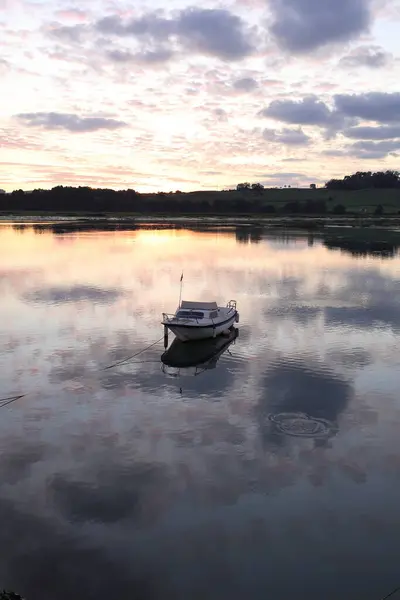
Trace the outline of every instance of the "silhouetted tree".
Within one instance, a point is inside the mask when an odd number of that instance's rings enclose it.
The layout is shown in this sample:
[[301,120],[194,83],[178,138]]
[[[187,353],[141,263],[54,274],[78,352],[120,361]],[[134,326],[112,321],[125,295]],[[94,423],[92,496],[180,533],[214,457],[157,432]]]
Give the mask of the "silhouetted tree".
[[301,204],[297,201],[293,201],[286,203],[283,207],[283,211],[287,213],[297,213],[301,212]]
[[261,212],[269,214],[276,213],[276,207],[273,205],[265,205],[261,207]]
[[330,179],[325,185],[325,189],[348,190],[373,189],[381,189],[400,188],[400,174],[398,171],[388,170],[384,172],[357,172],[352,175],[347,175],[342,179]]
[[237,191],[247,191],[251,189],[251,184],[247,182],[243,183],[239,183],[237,186]]
[[292,201],[285,204],[282,211],[289,213],[319,214],[323,214],[326,213],[326,204],[324,200],[317,200],[309,199],[302,202],[296,201]]
[[252,191],[258,194],[262,194],[264,190],[264,186],[260,183],[253,183],[251,187]]
[[4,591],[0,591],[0,600],[24,600],[20,595],[8,590],[2,590]]
[[342,215],[346,213],[346,208],[345,206],[341,204],[338,204],[333,207],[332,213],[336,215]]

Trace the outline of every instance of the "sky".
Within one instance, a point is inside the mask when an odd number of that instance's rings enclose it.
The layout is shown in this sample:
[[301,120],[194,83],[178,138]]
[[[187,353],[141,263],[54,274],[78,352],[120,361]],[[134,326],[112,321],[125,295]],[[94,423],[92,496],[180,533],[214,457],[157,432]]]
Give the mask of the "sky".
[[207,189],[225,189],[243,181],[260,182],[267,186],[306,186],[357,171],[397,169],[400,155],[400,0],[208,0],[196,5],[187,0],[133,0],[88,0],[77,5],[71,0],[0,0],[0,186],[3,190],[49,188],[58,185],[84,185],[122,189],[131,188],[143,192]]

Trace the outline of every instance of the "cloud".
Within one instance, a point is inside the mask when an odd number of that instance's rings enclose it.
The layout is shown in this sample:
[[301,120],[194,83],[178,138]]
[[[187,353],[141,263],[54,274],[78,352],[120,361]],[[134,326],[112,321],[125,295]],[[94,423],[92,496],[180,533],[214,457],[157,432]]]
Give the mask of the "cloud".
[[351,68],[366,67],[378,69],[386,66],[390,61],[392,57],[389,53],[385,52],[380,46],[360,46],[344,57],[339,61],[339,65],[344,67]]
[[248,55],[253,51],[253,47],[250,43],[245,31],[244,22],[237,16],[232,14],[226,10],[220,10],[190,9],[182,12],[179,25],[179,32],[185,38],[186,42],[192,49],[196,49],[200,52],[209,53],[230,60],[236,60],[244,57]]
[[261,183],[266,187],[281,187],[286,186],[296,187],[304,184],[309,181],[309,177],[303,173],[289,172],[283,172],[271,173],[265,173],[257,175],[257,180]]
[[370,21],[369,0],[307,0],[270,0],[269,4],[272,14],[272,21],[270,30],[280,47],[294,53],[307,53],[328,45],[351,40],[358,37],[362,33],[368,31]]
[[400,151],[400,139],[395,140],[387,140],[378,142],[365,140],[359,141],[348,145],[341,149],[329,149],[322,152],[323,156],[336,157],[348,157],[352,158],[376,160],[385,158],[389,155],[395,156],[396,152]]
[[345,149],[330,149],[322,151],[322,155],[325,156],[339,158],[343,157],[348,155],[350,153]]
[[393,139],[400,138],[400,124],[395,124],[393,125],[376,127],[368,126],[352,127],[345,130],[342,133],[345,137],[362,140],[388,140]]
[[50,29],[50,35],[58,39],[72,43],[77,44],[81,43],[84,35],[88,33],[88,26],[81,24],[67,26],[69,25],[54,27]]
[[254,47],[250,40],[252,39],[243,20],[226,9],[210,9],[190,8],[181,11],[174,17],[169,18],[162,16],[158,13],[149,13],[139,18],[125,21],[118,16],[110,16],[97,21],[95,28],[103,34],[125,37],[133,37],[154,42],[169,41],[172,45],[172,38],[187,51],[214,56],[227,61],[234,61],[243,59],[254,51]]
[[240,92],[250,92],[257,88],[258,87],[258,83],[254,78],[248,77],[244,77],[233,82],[232,87],[236,90]]
[[311,138],[304,133],[301,128],[294,129],[285,128],[279,131],[268,129],[263,130],[263,137],[265,140],[286,145],[301,146],[306,145],[310,142]]
[[228,120],[228,116],[225,110],[221,108],[216,108],[213,112],[217,120],[218,121],[222,122],[226,122]]
[[56,130],[63,129],[68,131],[77,133],[92,132],[100,130],[113,130],[128,126],[127,123],[113,119],[97,117],[81,117],[77,114],[49,112],[39,112],[35,113],[22,113],[15,116],[29,127],[39,127],[48,130]]
[[337,111],[349,117],[359,118],[365,120],[387,123],[400,122],[400,92],[389,93],[381,92],[370,92],[366,93],[349,95],[335,95],[334,100]]
[[167,62],[173,57],[173,53],[170,49],[164,48],[158,48],[153,50],[141,51],[136,53],[120,50],[112,50],[107,53],[108,58],[113,62],[118,63],[129,63],[162,64]]
[[131,52],[124,50],[112,50],[107,53],[108,58],[113,62],[119,63],[123,63],[134,62],[136,59],[136,55]]
[[56,17],[63,20],[85,22],[88,16],[86,12],[80,9],[76,8],[69,8],[71,9],[59,10],[55,13]]
[[274,173],[263,173],[258,175],[259,178],[278,179],[278,180],[283,179],[294,179],[303,178],[306,176],[302,173],[294,172],[278,172]]
[[161,17],[155,12],[143,16],[137,19],[133,19],[125,22],[120,16],[116,15],[103,18],[96,22],[95,27],[98,31],[104,34],[120,36],[127,36],[150,37],[156,39],[160,39],[167,40],[170,36],[175,34],[177,29],[175,20]]
[[[315,96],[308,96],[300,100],[273,100],[268,107],[257,113],[262,117],[268,118],[290,124],[317,126],[326,129],[326,140],[331,137],[344,127],[349,127],[343,131],[343,135],[356,139],[391,139],[399,136],[400,110],[400,93],[369,92],[362,94],[343,94],[334,96],[332,108]],[[393,123],[392,127],[381,128],[367,127],[354,127],[361,119],[383,123]]]
[[8,72],[9,68],[9,63],[5,60],[1,58],[0,59],[0,76],[4,75]]
[[353,144],[350,148],[349,154],[361,159],[378,159],[385,158],[389,154],[400,150],[400,138],[399,140],[375,142],[369,141],[360,141]]
[[308,96],[299,101],[287,100],[273,100],[268,107],[259,112],[259,116],[273,119],[287,123],[302,125],[309,125],[328,126],[337,121],[337,116],[325,103],[321,101],[315,96]]

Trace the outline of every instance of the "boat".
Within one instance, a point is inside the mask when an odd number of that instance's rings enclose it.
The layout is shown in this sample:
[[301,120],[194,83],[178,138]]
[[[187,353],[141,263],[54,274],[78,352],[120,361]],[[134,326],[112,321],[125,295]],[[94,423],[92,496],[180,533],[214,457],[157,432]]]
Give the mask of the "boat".
[[182,301],[174,314],[163,313],[162,323],[167,331],[169,330],[182,342],[211,338],[215,338],[225,331],[229,330],[235,322],[239,323],[239,315],[235,300],[230,300],[225,307],[218,306],[216,302],[204,302]]
[[183,342],[176,338],[173,341],[170,347],[161,355],[162,371],[167,375],[175,377],[182,375],[189,375],[196,376],[208,370],[216,368],[219,358],[239,336],[239,329],[232,326],[227,332],[215,338],[193,341]]

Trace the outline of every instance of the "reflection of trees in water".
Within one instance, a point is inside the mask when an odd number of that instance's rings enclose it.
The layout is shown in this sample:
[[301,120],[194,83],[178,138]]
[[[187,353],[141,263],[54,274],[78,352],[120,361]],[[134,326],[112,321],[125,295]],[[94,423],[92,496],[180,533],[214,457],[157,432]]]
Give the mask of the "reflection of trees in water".
[[[319,419],[332,424],[332,431],[336,430],[338,417],[346,407],[352,395],[352,388],[350,384],[324,365],[320,364],[311,365],[301,360],[289,360],[285,363],[282,358],[280,363],[275,363],[269,370],[263,380],[262,386],[264,391],[263,397],[256,410],[263,438],[265,445],[283,445],[285,438],[275,427],[271,426],[270,415],[278,414],[282,415],[286,413],[301,414],[311,418]],[[318,445],[324,444],[324,439],[318,439]]]
[[263,239],[264,227],[253,226],[249,225],[250,226],[237,226],[235,230],[235,236],[237,242],[246,244],[249,243],[259,243]]
[[324,246],[330,250],[335,250],[339,249],[356,257],[377,256],[384,258],[392,258],[397,255],[399,246],[386,242],[363,242],[355,240],[337,240],[329,238],[324,240]]
[[[400,233],[384,229],[378,230],[374,229],[356,228],[343,232],[343,228],[336,234],[322,234],[323,245],[330,250],[342,250],[356,256],[377,256],[385,258],[391,258],[397,255],[400,244]],[[299,239],[306,239],[309,247],[313,247],[318,237],[310,231],[315,227],[315,223],[298,221],[284,222],[278,221],[269,226],[256,226],[248,225],[237,226],[235,232],[236,240],[240,243],[257,243],[267,236],[273,236],[274,241],[287,244],[293,243]],[[299,228],[299,233],[290,233],[292,228]],[[275,226],[279,231],[271,231],[271,225]]]
[[[205,233],[234,233],[236,240],[239,244],[257,244],[267,237],[276,242],[290,244],[301,238],[307,241],[308,246],[312,247],[318,237],[322,238],[323,245],[330,250],[341,250],[355,256],[377,256],[385,258],[391,258],[397,255],[400,244],[400,233],[382,229],[356,228],[350,229],[341,227],[324,234],[323,229],[316,235],[312,233],[312,228],[318,228],[313,221],[287,220],[277,219],[265,224],[256,224],[244,221],[240,224],[230,223],[221,218],[211,221],[206,221],[190,217],[159,221],[156,219],[140,220],[130,217],[117,220],[103,219],[99,217],[84,217],[82,218],[52,222],[13,224],[12,226],[15,231],[22,233],[28,228],[39,234],[48,231],[56,235],[95,231],[116,231],[157,230],[184,230]],[[293,231],[298,228],[298,232]]]
[[68,222],[45,224],[37,224],[33,226],[35,233],[41,233],[45,231],[50,231],[54,234],[60,234],[84,232],[97,231],[129,231],[137,229],[134,222],[126,222],[106,221],[102,222],[96,221],[88,221],[86,222]]
[[355,256],[378,256],[382,258],[391,258],[397,255],[398,249],[400,246],[400,233],[388,230],[358,228],[347,232],[339,231],[337,233],[324,236],[323,245],[330,250],[341,250]]
[[214,232],[223,233],[234,232],[235,228],[234,225],[227,225],[222,222],[205,224],[197,223],[192,220],[183,220],[179,222],[141,222],[134,219],[108,220],[101,220],[92,218],[81,220],[75,220],[58,222],[40,223],[33,224],[29,223],[11,225],[14,230],[22,233],[27,229],[33,230],[36,234],[41,234],[45,232],[50,232],[56,235],[72,233],[106,231],[133,231],[140,230],[144,231],[174,230],[179,231],[183,230],[204,233]]
[[[26,226],[23,224],[12,224],[12,229],[17,232],[20,233],[24,233],[26,229]],[[1,600],[1,595],[0,598]]]

